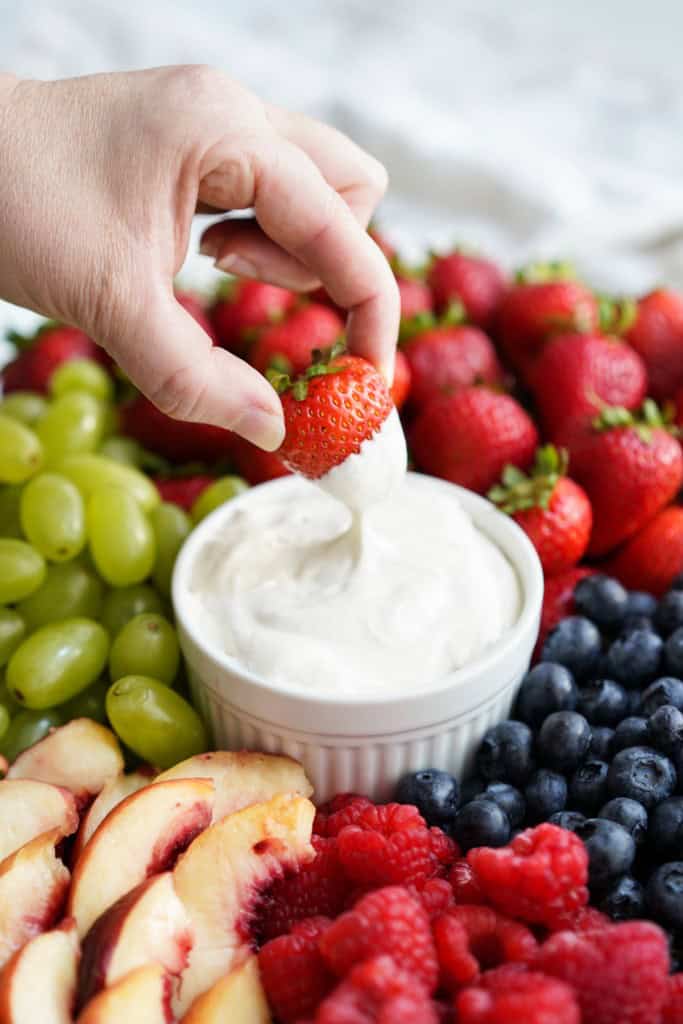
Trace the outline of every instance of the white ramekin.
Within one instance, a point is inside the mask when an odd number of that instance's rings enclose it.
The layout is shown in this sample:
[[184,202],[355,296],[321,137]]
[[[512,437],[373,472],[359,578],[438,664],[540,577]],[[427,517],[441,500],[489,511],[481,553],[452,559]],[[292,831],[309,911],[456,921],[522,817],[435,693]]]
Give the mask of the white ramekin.
[[[455,488],[458,498],[477,527],[503,551],[517,573],[522,593],[521,614],[513,627],[497,644],[471,663],[447,676],[440,685],[421,693],[418,684],[413,692],[353,699],[302,693],[273,686],[241,666],[206,639],[190,612],[188,586],[194,561],[206,541],[239,509],[259,501],[269,487],[285,495],[293,480],[282,478],[254,488],[217,509],[194,530],[182,548],[173,575],[173,597],[181,645],[186,658],[193,697],[212,730],[215,744],[231,749],[251,749],[288,754],[302,763],[314,786],[316,799],[321,802],[337,792],[358,791],[380,801],[389,798],[398,779],[405,773],[429,767],[447,770],[460,777],[467,769],[484,731],[508,715],[515,693],[528,666],[538,630],[543,591],[543,575],[535,549],[519,526],[485,499],[463,488]],[[417,480],[453,490],[454,484],[415,475]]]

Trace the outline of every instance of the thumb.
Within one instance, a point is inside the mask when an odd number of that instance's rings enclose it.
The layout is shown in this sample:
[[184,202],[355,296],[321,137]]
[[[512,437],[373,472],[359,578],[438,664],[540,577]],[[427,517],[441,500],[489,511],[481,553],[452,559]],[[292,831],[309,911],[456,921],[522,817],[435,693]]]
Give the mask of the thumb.
[[284,426],[281,403],[275,391],[265,378],[247,363],[223,349],[214,345],[195,319],[179,305],[173,294],[164,291],[144,304],[144,314],[127,320],[119,330],[112,324],[111,338],[106,347],[132,381],[160,410],[173,418],[211,424],[232,430],[265,450],[272,451],[279,447],[284,437]]

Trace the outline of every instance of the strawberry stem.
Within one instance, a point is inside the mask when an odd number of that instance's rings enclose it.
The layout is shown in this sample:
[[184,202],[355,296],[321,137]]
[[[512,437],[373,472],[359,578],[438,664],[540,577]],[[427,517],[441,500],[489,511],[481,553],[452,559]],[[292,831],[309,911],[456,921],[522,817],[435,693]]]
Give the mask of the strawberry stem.
[[528,509],[537,507],[547,509],[559,479],[566,474],[568,466],[568,455],[564,449],[558,450],[554,445],[546,445],[537,449],[535,462],[531,472],[528,476],[514,465],[506,465],[500,482],[488,492],[488,498],[502,511],[509,515]]

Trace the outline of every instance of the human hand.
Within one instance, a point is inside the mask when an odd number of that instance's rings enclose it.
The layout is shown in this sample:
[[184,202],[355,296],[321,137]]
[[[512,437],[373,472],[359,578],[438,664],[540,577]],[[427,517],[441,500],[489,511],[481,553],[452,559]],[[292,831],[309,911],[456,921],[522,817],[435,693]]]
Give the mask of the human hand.
[[135,384],[168,415],[228,427],[267,450],[279,447],[284,433],[280,400],[269,383],[249,365],[212,342],[173,296],[173,280],[187,253],[191,221],[197,209],[229,210],[254,209],[255,221],[227,220],[209,227],[201,246],[225,270],[303,291],[322,282],[336,303],[349,311],[347,334],[350,350],[367,357],[391,379],[399,312],[396,284],[382,253],[364,230],[387,184],[383,167],[338,132],[311,119],[267,105],[219,71],[200,65],[48,82],[22,81],[0,74],[0,223],[2,227],[0,297],[83,328],[114,357]]

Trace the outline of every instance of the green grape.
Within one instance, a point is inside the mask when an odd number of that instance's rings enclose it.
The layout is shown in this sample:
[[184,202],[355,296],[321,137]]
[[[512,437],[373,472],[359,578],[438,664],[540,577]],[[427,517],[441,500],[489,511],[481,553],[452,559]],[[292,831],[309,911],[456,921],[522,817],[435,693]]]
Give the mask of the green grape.
[[118,487],[105,487],[93,494],[87,505],[87,522],[90,550],[99,573],[112,586],[127,586],[141,582],[149,576],[154,566],[156,552],[154,534],[148,518],[130,493]]
[[43,462],[43,447],[35,432],[17,419],[0,414],[0,483],[19,484],[33,476],[40,469]]
[[151,764],[165,769],[188,757],[207,750],[208,738],[203,722],[191,705],[166,685],[151,677],[131,675],[114,682],[108,691],[106,704],[108,717],[114,729],[122,741],[140,757]]
[[163,502],[152,511],[150,518],[156,541],[156,560],[153,573],[154,583],[165,596],[170,596],[172,574],[176,558],[181,546],[191,530],[192,525],[188,516],[181,508],[172,503]]
[[48,406],[46,398],[38,392],[30,391],[15,391],[5,397],[0,403],[0,414],[16,419],[28,426],[35,424],[45,412]]
[[20,614],[12,609],[0,607],[0,667],[5,665],[16,648],[21,643],[26,631],[26,623]]
[[17,702],[11,693],[7,685],[4,673],[0,673],[0,704],[4,705],[12,716],[23,709],[21,705]]
[[113,382],[111,377],[101,365],[93,360],[85,358],[78,358],[63,363],[53,372],[49,385],[50,394],[57,397],[72,391],[85,392],[102,401],[107,402],[111,401],[113,397]]
[[109,661],[110,676],[113,682],[124,676],[134,675],[151,676],[168,685],[172,684],[177,672],[179,663],[179,646],[174,627],[161,614],[143,613],[130,620],[115,637],[111,647]]
[[60,711],[68,722],[70,719],[86,717],[106,725],[106,697],[110,684],[105,678],[97,681],[70,700],[60,706]]
[[120,428],[120,419],[118,410],[116,406],[112,404],[107,404],[103,406],[103,427],[101,440],[103,441],[117,434]]
[[203,490],[192,506],[191,513],[192,520],[195,525],[221,505],[247,490],[249,485],[239,476],[225,476],[218,479]]
[[65,723],[61,713],[55,709],[50,710],[37,712],[25,710],[21,711],[13,717],[7,731],[0,741],[0,752],[12,763],[24,750],[43,739],[53,729]]
[[160,495],[153,483],[141,472],[136,469],[98,454],[83,454],[66,457],[55,467],[56,471],[68,477],[78,488],[86,500],[103,487],[119,487],[129,492],[145,511],[149,511],[161,502]]
[[136,616],[146,612],[159,614],[163,612],[163,605],[160,597],[150,585],[144,584],[140,584],[132,586],[112,589],[105,595],[99,619],[108,631],[111,637],[115,637],[125,625],[129,621]]
[[19,603],[17,609],[24,619],[30,631],[66,618],[81,617],[99,620],[102,605],[104,586],[94,570],[91,570],[79,561],[48,565],[44,582],[35,592]]
[[104,405],[91,395],[83,392],[69,392],[54,400],[45,414],[36,427],[36,431],[43,444],[48,464],[53,468],[66,456],[81,453],[92,453],[98,446],[103,436],[104,420]]
[[46,573],[45,561],[42,555],[26,542],[12,538],[0,537],[0,604],[8,604],[17,602],[30,595],[43,583]]
[[10,724],[10,711],[2,704],[0,704],[0,741],[5,736]]
[[0,537],[20,539],[23,537],[19,515],[22,487],[18,485],[0,487]]
[[21,499],[20,516],[23,532],[32,545],[46,558],[56,562],[66,561],[76,556],[84,547],[86,542],[85,523],[85,507],[80,492],[68,478],[54,473],[42,473],[32,479],[24,488]]
[[42,627],[28,637],[14,652],[7,667],[7,683],[11,693],[25,707],[35,710],[40,710],[64,703],[95,681],[106,665],[109,648],[108,634],[100,624],[87,618],[71,618]]
[[140,466],[141,458],[141,449],[139,443],[130,438],[118,436],[113,436],[106,439],[100,447],[99,454],[116,462],[136,468]]

